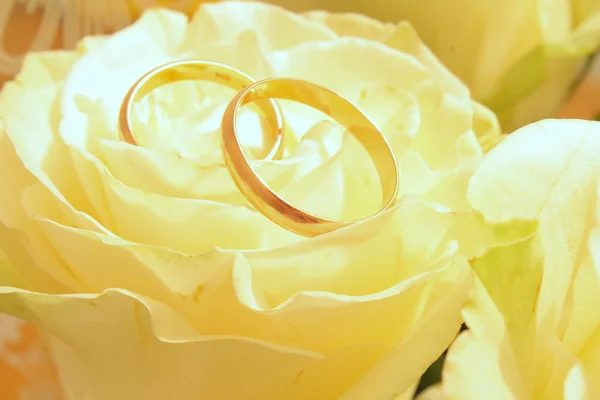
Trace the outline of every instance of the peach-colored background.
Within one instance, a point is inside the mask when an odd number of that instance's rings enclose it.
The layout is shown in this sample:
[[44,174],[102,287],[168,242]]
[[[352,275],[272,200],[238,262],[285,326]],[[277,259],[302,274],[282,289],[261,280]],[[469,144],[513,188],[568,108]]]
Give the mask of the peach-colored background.
[[596,57],[595,65],[591,69],[587,78],[579,87],[575,92],[573,96],[557,114],[557,117],[564,118],[571,118],[592,119],[600,113],[600,57]]

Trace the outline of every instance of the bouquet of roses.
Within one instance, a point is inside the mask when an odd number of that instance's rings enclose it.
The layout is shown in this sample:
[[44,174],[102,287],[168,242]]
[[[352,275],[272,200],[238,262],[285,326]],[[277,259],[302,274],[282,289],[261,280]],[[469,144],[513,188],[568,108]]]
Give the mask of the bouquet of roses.
[[[60,2],[27,6],[44,20],[32,46],[23,57],[7,56],[3,74],[19,69],[0,92],[0,399],[145,400],[150,399],[205,400],[366,400],[599,399],[600,389],[600,121],[553,118],[588,69],[600,44],[600,0],[482,2],[473,0],[361,1],[179,2],[176,9],[87,1],[72,9]],[[12,0],[0,7],[0,22],[15,19]],[[64,37],[63,50],[50,50],[53,36]],[[3,27],[9,34],[24,27],[14,24]]]

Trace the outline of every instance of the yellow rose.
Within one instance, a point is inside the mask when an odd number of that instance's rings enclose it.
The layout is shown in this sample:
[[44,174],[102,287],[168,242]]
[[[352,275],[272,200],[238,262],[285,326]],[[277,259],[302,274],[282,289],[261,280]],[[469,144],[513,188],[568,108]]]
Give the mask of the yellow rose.
[[[465,195],[468,179],[483,157],[479,139],[487,146],[498,139],[499,127],[492,112],[471,101],[467,88],[438,62],[407,23],[391,28],[394,48],[368,39],[340,37],[327,23],[259,3],[235,2],[202,6],[189,23],[184,15],[164,10],[146,12],[136,24],[110,37],[88,37],[74,51],[30,54],[15,82],[6,85],[0,97],[0,243],[9,257],[0,292],[0,310],[36,324],[46,336],[68,399],[346,399],[409,398],[421,374],[448,346],[462,322],[460,310],[470,287],[467,249],[460,249],[452,233],[457,220],[470,210]],[[402,204],[367,222],[309,240],[287,232],[250,208],[229,177],[219,151],[219,119],[232,94],[230,89],[198,82],[180,82],[152,92],[136,109],[133,121],[141,147],[120,142],[115,128],[120,101],[131,84],[150,68],[171,60],[196,57],[229,63],[258,79],[273,76],[297,77],[323,85],[342,94],[366,112],[387,136],[399,161]],[[328,217],[347,218],[368,214],[380,204],[377,174],[358,144],[337,126],[310,109],[282,102],[287,125],[289,157],[282,161],[254,163],[259,174],[293,204]],[[240,115],[244,143],[255,147],[261,120],[249,110]],[[343,22],[357,30],[368,30],[371,23],[360,16],[345,16]]]
[[485,157],[480,169],[474,174],[467,194],[475,209],[480,210],[489,222],[505,224],[517,220],[532,220],[538,224],[537,232],[526,239],[508,246],[497,246],[472,263],[478,277],[472,300],[465,308],[464,315],[469,330],[462,333],[450,349],[445,365],[443,391],[445,400],[513,399],[518,400],[541,399],[590,400],[600,398],[600,256],[600,122],[548,120],[525,127],[511,135]]
[[[540,2],[533,0],[480,1],[476,0],[376,0],[372,1],[352,0],[270,0],[275,3],[300,11],[325,9],[338,12],[358,12],[388,22],[408,21],[413,25],[428,46],[450,70],[469,86],[475,99],[491,107],[499,117],[504,131],[509,132],[528,123],[552,116],[566,100],[578,78],[583,73],[589,56],[600,47],[600,3],[596,0],[576,0]],[[372,22],[370,30],[361,32],[352,27],[334,21],[333,25],[344,35],[352,36],[375,35],[383,42],[387,41],[386,31],[393,28]]]

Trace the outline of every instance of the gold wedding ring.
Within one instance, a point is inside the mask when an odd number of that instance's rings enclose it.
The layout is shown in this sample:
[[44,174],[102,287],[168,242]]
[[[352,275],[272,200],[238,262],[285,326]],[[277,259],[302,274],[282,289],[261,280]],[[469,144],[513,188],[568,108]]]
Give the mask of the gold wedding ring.
[[[119,131],[122,140],[130,144],[138,145],[132,129],[131,118],[134,103],[140,100],[150,92],[163,85],[174,82],[188,80],[203,80],[218,83],[232,88],[238,91],[257,81],[250,76],[230,66],[216,62],[201,60],[182,60],[168,63],[153,69],[143,75],[134,83],[125,96],[121,105],[119,116]],[[262,112],[271,128],[269,139],[265,147],[264,159],[276,159],[280,157],[283,150],[282,142],[283,138],[283,122],[281,112],[275,101],[270,100],[256,103],[258,107]]]
[[351,103],[339,95],[320,86],[305,81],[288,78],[275,78],[254,83],[242,90],[232,99],[223,116],[222,125],[222,149],[224,160],[236,185],[254,207],[268,218],[286,229],[306,237],[312,237],[327,233],[363,220],[332,220],[319,217],[302,210],[289,203],[272,191],[267,185],[253,170],[243,152],[237,135],[236,124],[237,115],[241,106],[258,101],[281,99],[295,101],[314,108],[328,115],[345,127],[364,147],[373,161],[378,172],[382,188],[382,207],[375,215],[380,213],[394,204],[398,188],[398,172],[394,155],[386,139],[369,118]]

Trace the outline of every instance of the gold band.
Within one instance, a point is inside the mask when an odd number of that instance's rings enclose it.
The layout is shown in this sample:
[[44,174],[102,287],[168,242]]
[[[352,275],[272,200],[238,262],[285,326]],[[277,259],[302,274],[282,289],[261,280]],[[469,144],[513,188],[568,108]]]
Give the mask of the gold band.
[[[257,81],[248,75],[230,66],[220,63],[202,60],[184,60],[167,63],[151,70],[140,77],[129,90],[125,96],[121,105],[119,116],[119,132],[123,141],[134,145],[138,145],[134,135],[131,123],[133,104],[141,99],[151,91],[163,85],[174,82],[188,80],[201,80],[215,82],[232,88],[238,91]],[[264,159],[275,159],[281,156],[283,149],[282,143],[283,139],[283,120],[280,110],[275,101],[271,100],[256,103],[262,112],[271,128],[269,140],[265,146]]]
[[237,186],[251,204],[268,218],[282,227],[305,237],[314,237],[355,223],[361,220],[348,220],[342,221],[325,219],[306,212],[295,207],[273,192],[266,184],[252,169],[240,146],[236,131],[236,122],[238,110],[245,104],[268,99],[284,99],[298,102],[314,108],[328,115],[337,121],[353,134],[364,147],[372,159],[378,172],[382,187],[383,203],[379,213],[394,204],[398,187],[398,173],[395,158],[390,146],[384,136],[368,118],[350,102],[335,93],[315,84],[291,78],[275,78],[254,83],[241,91],[232,99],[223,116],[222,125],[222,150],[224,159]]

